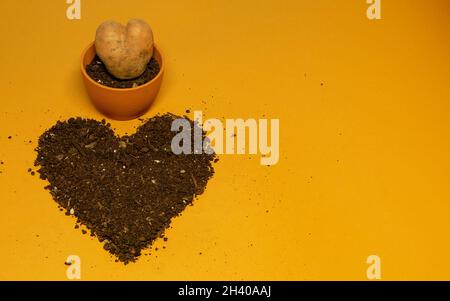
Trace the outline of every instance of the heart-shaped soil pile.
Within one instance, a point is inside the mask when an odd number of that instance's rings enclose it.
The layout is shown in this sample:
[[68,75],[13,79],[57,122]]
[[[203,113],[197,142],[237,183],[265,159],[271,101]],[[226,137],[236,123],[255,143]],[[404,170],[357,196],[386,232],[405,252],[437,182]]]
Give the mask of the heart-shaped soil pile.
[[[118,137],[104,121],[100,122],[90,119],[72,118],[65,122],[60,121],[40,137],[37,149],[38,155],[34,165],[40,166],[39,171],[41,178],[49,181],[48,189],[56,202],[66,210],[66,214],[76,216],[78,224],[84,224],[104,244],[104,248],[125,263],[136,260],[142,249],[148,247],[169,226],[171,218],[181,213],[187,205],[191,204],[196,196],[202,193],[214,172],[212,165],[215,155],[202,154],[176,155],[171,151],[171,141],[176,133],[171,131],[171,123],[177,116],[168,114],[152,118],[140,126],[134,135]],[[192,131],[196,125],[190,120]]]

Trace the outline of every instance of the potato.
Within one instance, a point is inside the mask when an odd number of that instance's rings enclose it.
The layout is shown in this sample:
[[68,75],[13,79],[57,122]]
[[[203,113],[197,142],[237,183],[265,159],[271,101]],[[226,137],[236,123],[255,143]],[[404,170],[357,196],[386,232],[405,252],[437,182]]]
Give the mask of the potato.
[[144,72],[153,54],[153,35],[151,27],[145,21],[134,19],[128,22],[127,27],[114,21],[107,21],[103,23],[97,28],[95,42],[95,46],[97,54],[103,62],[110,73],[120,79],[129,79],[138,77]]

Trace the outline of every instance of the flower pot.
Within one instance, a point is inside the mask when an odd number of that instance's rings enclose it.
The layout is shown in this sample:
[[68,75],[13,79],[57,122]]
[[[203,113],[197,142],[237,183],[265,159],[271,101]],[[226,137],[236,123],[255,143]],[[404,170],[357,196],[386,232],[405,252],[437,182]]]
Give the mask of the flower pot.
[[103,85],[92,79],[86,72],[86,67],[93,60],[96,55],[94,42],[92,43],[82,52],[81,63],[81,72],[86,90],[95,107],[101,112],[112,119],[121,120],[128,120],[136,118],[140,116],[146,112],[154,101],[159,91],[163,76],[164,70],[164,65],[162,56],[160,50],[154,45],[154,58],[158,61],[160,68],[159,73],[150,81],[140,86],[131,88],[114,88]]

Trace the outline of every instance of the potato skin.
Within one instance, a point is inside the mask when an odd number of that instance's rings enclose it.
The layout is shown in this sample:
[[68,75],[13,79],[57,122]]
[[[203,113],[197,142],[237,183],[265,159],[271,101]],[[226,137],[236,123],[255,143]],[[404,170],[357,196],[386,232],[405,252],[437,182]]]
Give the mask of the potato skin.
[[127,27],[115,21],[107,21],[103,23],[97,28],[95,42],[96,52],[105,65],[107,69],[111,74],[120,79],[131,79],[140,76],[144,71],[153,54],[153,35],[151,27],[144,20],[133,19],[128,22]]

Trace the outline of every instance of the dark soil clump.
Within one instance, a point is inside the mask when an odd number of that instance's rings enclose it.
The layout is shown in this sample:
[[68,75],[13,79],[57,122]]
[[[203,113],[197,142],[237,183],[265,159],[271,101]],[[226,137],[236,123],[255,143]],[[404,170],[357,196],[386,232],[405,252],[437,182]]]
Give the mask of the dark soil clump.
[[[47,188],[56,202],[64,209],[67,215],[74,215],[77,219],[77,224],[84,224],[104,244],[104,248],[125,263],[135,261],[143,249],[151,245],[154,240],[162,235],[164,229],[168,227],[172,218],[180,214],[187,206],[191,204],[196,196],[202,194],[214,172],[212,164],[216,154],[187,154],[175,155],[171,149],[171,139],[178,133],[170,131],[172,122],[177,116],[167,114],[149,119],[138,128],[136,133],[130,136],[117,137],[107,124],[90,119],[72,118],[64,122],[59,122],[40,136],[36,150],[38,154],[35,163],[41,178],[50,182]],[[194,123],[190,121],[193,132]]]
[[112,75],[107,71],[106,67],[97,55],[91,63],[86,66],[86,71],[89,76],[95,81],[101,84],[109,87],[118,88],[130,88],[140,86],[148,82],[154,78],[160,72],[160,67],[158,61],[153,57],[148,64],[146,69],[143,74],[136,78],[127,80],[118,79]]

